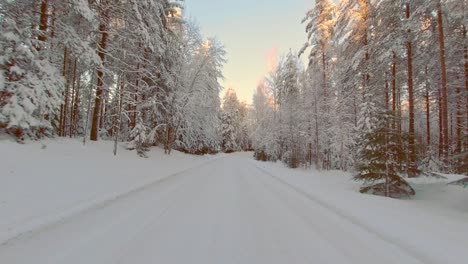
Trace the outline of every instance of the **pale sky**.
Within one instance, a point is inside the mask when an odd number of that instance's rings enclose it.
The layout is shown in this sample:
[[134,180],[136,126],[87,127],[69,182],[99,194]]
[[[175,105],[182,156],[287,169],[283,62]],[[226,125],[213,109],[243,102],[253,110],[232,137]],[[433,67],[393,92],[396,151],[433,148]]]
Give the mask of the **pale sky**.
[[195,19],[206,37],[215,37],[226,46],[228,63],[224,67],[225,80],[222,85],[226,88],[231,87],[235,89],[240,100],[251,103],[253,94],[258,82],[267,73],[273,57],[286,53],[291,49],[296,52],[302,47],[306,40],[305,25],[301,24],[302,19],[307,11],[314,6],[314,0],[185,0],[186,15]]

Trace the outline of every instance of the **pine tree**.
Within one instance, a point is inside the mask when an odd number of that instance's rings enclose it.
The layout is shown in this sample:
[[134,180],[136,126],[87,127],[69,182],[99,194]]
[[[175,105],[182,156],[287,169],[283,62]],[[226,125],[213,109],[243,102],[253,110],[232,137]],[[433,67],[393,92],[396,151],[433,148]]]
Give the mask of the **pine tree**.
[[97,67],[97,80],[96,93],[93,113],[90,140],[94,141],[98,141],[99,120],[100,120],[103,97],[104,73],[103,67],[105,63],[105,57],[107,50],[108,40],[109,34],[108,29],[109,31],[111,12],[111,4],[106,0],[104,0],[99,3],[100,23],[99,27],[99,31],[101,35],[100,40],[98,46],[98,55],[100,59],[101,66]]
[[[317,81],[320,81],[320,89],[314,92],[314,108],[321,113],[316,113],[315,126],[315,139],[316,157],[315,164],[319,168],[331,169],[332,159],[331,147],[332,137],[328,137],[334,132],[331,128],[332,124],[332,115],[331,111],[332,103],[332,89],[330,82],[332,63],[331,61],[332,57],[330,43],[334,34],[336,19],[336,6],[332,1],[326,0],[321,0],[315,2],[315,7],[307,13],[306,17],[303,22],[308,21],[306,28],[308,35],[308,42],[301,51],[300,54],[304,52],[306,48],[310,47],[311,49],[309,56],[309,70],[314,72],[317,77]],[[314,66],[315,65],[320,65],[320,67]]]
[[440,0],[437,0],[437,18],[438,32],[439,44],[440,60],[441,82],[441,119],[442,132],[440,136],[442,137],[442,156],[445,162],[447,162],[449,153],[449,143],[448,108],[447,76],[446,57],[445,44],[445,40],[443,20],[442,7]]
[[234,124],[236,123],[236,113],[225,111],[223,111],[221,115],[221,125],[220,132],[222,139],[222,148],[223,152],[227,153],[231,153],[239,150],[239,146],[237,145],[236,138],[236,128]]
[[218,136],[220,104],[219,94],[222,88],[218,80],[223,77],[221,69],[225,61],[224,57],[225,53],[223,46],[213,39],[205,40],[201,39],[198,35],[197,29],[193,29],[192,39],[186,39],[187,43],[198,43],[198,48],[186,54],[188,63],[183,69],[184,83],[180,101],[181,119],[177,135],[179,139],[177,148],[190,153],[201,154],[219,152],[220,136]]
[[292,168],[298,167],[300,163],[299,132],[299,101],[300,95],[298,62],[297,57],[291,51],[286,57],[283,67],[280,68],[284,71],[280,75],[282,76],[283,80],[282,84],[279,89],[279,100],[280,128],[280,139],[283,145],[282,147],[281,154],[282,160]]
[[400,148],[400,135],[391,130],[388,116],[381,116],[380,121],[376,123],[374,127],[370,128],[366,133],[362,134],[359,145],[358,160],[356,167],[358,173],[354,179],[365,182],[360,191],[364,193],[379,195],[388,197],[397,198],[409,197],[415,194],[414,190],[400,175],[401,171],[398,170],[400,161],[405,154],[403,149]]
[[255,159],[265,161],[275,159],[275,145],[276,145],[274,133],[275,129],[274,111],[272,102],[273,98],[269,92],[265,81],[261,81],[259,84],[253,97],[253,125],[251,134],[252,144],[255,151],[254,155]]
[[220,132],[222,139],[222,148],[224,152],[229,153],[241,150],[241,148],[239,140],[241,132],[241,126],[240,103],[237,98],[235,91],[230,87],[227,91],[223,100],[223,106],[221,116],[221,125]]
[[32,34],[30,22],[36,18],[31,14],[25,14],[23,10],[31,10],[24,7],[25,2],[15,3],[3,3],[5,12],[1,14],[2,18],[2,33],[0,37],[0,69],[2,73],[2,84],[0,91],[0,129],[4,128],[9,133],[15,135],[20,141],[27,137],[34,139],[44,136],[51,136],[55,135],[54,124],[56,116],[56,111],[62,100],[60,95],[64,85],[63,79],[52,63],[48,60],[50,52],[46,47],[47,23],[43,18],[48,11],[45,0],[42,4],[42,10],[40,44],[30,38]]

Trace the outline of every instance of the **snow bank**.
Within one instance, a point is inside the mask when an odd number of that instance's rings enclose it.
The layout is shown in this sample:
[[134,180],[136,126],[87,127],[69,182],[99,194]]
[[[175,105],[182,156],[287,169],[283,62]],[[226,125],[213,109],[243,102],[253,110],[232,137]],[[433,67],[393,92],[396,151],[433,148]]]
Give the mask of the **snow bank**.
[[135,152],[124,150],[122,146],[117,156],[112,155],[113,146],[111,142],[91,142],[84,147],[80,141],[63,139],[51,141],[37,142],[21,145],[4,138],[0,142],[0,164],[2,168],[0,176],[0,244],[19,235],[48,225],[62,220],[80,212],[101,204],[171,175],[203,164],[211,160],[215,156],[190,156],[174,151],[171,156],[165,155],[161,149],[156,148],[151,151],[148,159],[139,158]]
[[339,215],[374,233],[395,245],[400,245],[414,255],[423,259],[437,260],[437,263],[461,263],[468,244],[468,190],[461,187],[446,185],[449,181],[459,176],[449,175],[446,180],[418,179],[411,182],[417,193],[416,198],[409,200],[399,200],[369,195],[359,194],[359,183],[353,182],[350,174],[335,171],[329,172],[310,170],[291,170],[280,164],[255,162],[255,165],[307,195],[314,201],[330,209]]

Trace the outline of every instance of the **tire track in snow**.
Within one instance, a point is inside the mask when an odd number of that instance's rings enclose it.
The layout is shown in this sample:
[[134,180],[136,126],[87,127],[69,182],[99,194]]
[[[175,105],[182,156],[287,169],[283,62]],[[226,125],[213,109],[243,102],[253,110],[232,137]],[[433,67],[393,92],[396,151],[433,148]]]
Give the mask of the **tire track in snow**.
[[[138,196],[132,196],[118,203],[114,203],[108,207],[101,211],[93,212],[93,214],[83,215],[78,219],[75,218],[72,224],[76,226],[80,226],[87,222],[85,218],[92,218],[93,228],[97,231],[93,232],[87,232],[86,238],[80,237],[80,243],[69,245],[65,249],[65,251],[54,257],[52,262],[48,260],[48,263],[69,263],[71,259],[83,258],[79,263],[98,263],[102,264],[107,263],[119,264],[123,256],[132,254],[127,249],[133,245],[139,247],[143,246],[140,240],[150,237],[154,229],[159,229],[164,219],[166,219],[171,215],[171,211],[178,207],[186,192],[191,189],[194,184],[201,181],[206,182],[207,180],[192,173],[195,170],[204,170],[208,163],[183,173],[182,177],[172,177],[168,180],[157,185],[152,186],[144,192],[137,193]],[[118,217],[109,225],[102,226],[103,219],[106,219],[111,211],[116,211],[116,209],[111,207],[117,207],[124,208],[125,212],[122,217]],[[89,254],[95,250],[95,245],[106,245],[99,247],[97,252]],[[83,252],[87,252],[91,257],[82,257]],[[130,204],[132,210],[128,210]]]
[[[274,192],[264,184],[264,182],[254,178],[256,176],[248,177],[242,175],[238,178],[242,178],[245,182],[245,188],[250,195],[251,204],[257,204],[257,211],[267,212],[272,209],[270,205],[280,202],[282,211],[275,212],[281,214],[280,223],[275,223],[280,227],[284,224],[291,224],[291,215],[285,216],[284,212],[288,210],[293,212],[293,217],[295,221],[300,221],[300,224],[310,227],[309,221],[305,221],[301,216],[297,219],[297,213],[290,208],[288,204],[278,197],[276,192]],[[349,256],[343,253],[339,248],[333,245],[332,241],[327,238],[321,231],[314,228],[307,228],[302,234],[308,233],[308,237],[317,239],[321,241],[320,245],[321,249],[314,248],[319,251],[314,253],[313,258],[308,255],[303,255],[299,256],[288,251],[287,253],[290,258],[289,263],[347,263],[345,258]],[[278,250],[286,249],[288,245],[288,241],[283,241],[283,236],[277,237],[275,235],[274,240],[277,245],[281,245]],[[269,218],[277,220],[279,218],[272,215]],[[331,254],[335,258],[332,260],[328,259]],[[255,202],[255,200],[259,200],[261,198],[263,202]],[[264,207],[265,204],[269,205],[269,208]],[[265,222],[271,224],[268,220]],[[296,226],[299,223],[294,222]],[[273,226],[271,230],[275,230]]]
[[[285,212],[286,211],[298,218],[301,222],[308,230],[313,235],[310,236],[323,242],[323,244],[330,248],[334,251],[333,255],[336,256],[338,255],[343,257],[338,263],[360,263],[353,260],[356,260],[355,254],[351,248],[351,250],[341,244],[339,244],[332,238],[328,232],[330,230],[321,228],[320,226],[302,212],[292,206],[291,202],[286,201],[287,199],[284,194],[277,190],[274,190],[270,182],[266,183],[265,179],[259,179],[258,177],[254,180],[256,181],[255,185],[259,186],[263,191],[268,193],[268,196],[274,197],[275,200],[274,203],[280,203]],[[354,261],[349,262],[350,258]],[[335,226],[331,228],[336,229]],[[315,247],[314,250],[318,250]]]
[[318,205],[322,208],[331,213],[337,216],[342,220],[346,221],[350,224],[359,228],[365,232],[378,238],[381,240],[405,253],[421,263],[428,264],[436,264],[439,263],[429,259],[424,255],[418,252],[415,252],[408,249],[401,245],[395,240],[384,235],[380,232],[366,225],[361,222],[355,217],[346,214],[341,210],[334,206],[326,202],[318,197],[311,194],[293,185],[268,171],[256,165],[254,161],[249,161],[253,167],[260,171],[264,175],[278,183],[285,188],[286,188],[314,203]]
[[[147,237],[151,234],[158,234],[162,228],[161,225],[164,219],[162,218],[169,218],[176,211],[180,211],[181,205],[183,205],[188,208],[195,204],[200,197],[192,196],[194,198],[187,201],[186,199],[187,192],[193,191],[197,193],[203,193],[202,189],[205,189],[211,175],[207,174],[201,174],[201,177],[191,174],[190,174],[184,176],[191,176],[192,180],[186,180],[180,183],[178,187],[165,197],[168,203],[159,215],[151,217],[144,223],[140,229],[136,230],[131,237],[127,238],[125,242],[121,244],[118,255],[112,256],[112,260],[107,263],[126,263],[121,260],[126,256],[132,254],[132,250],[136,247],[138,248],[145,244],[145,237]],[[201,169],[211,164],[211,163],[192,169]],[[198,188],[192,188],[195,184]],[[184,174],[188,172],[187,170]]]
[[85,214],[108,207],[109,206],[131,196],[145,191],[155,186],[163,183],[175,177],[187,174],[187,172],[206,166],[225,157],[226,156],[222,156],[180,171],[146,183],[127,191],[119,194],[112,194],[106,197],[81,204],[71,206],[71,209],[63,211],[53,215],[45,216],[40,216],[39,218],[49,219],[41,223],[17,227],[19,228],[10,229],[3,233],[0,233],[0,248],[8,245],[24,237],[30,237],[54,227],[54,226],[64,224],[83,214]]

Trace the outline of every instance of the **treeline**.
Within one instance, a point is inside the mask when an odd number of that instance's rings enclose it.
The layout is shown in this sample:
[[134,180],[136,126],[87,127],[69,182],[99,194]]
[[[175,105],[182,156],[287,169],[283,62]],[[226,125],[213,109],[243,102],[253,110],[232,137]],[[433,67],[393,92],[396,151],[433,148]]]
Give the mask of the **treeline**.
[[240,102],[234,89],[229,88],[226,93],[223,99],[223,105],[220,118],[221,126],[219,132],[222,140],[221,145],[222,152],[229,153],[240,151],[252,151],[252,144],[249,133],[249,129],[253,124],[250,123],[251,120],[248,105],[244,102]]
[[13,0],[0,2],[0,130],[16,136],[18,140],[57,136],[66,137],[81,137],[95,141],[101,138],[129,143],[129,149],[137,149],[142,156],[149,145],[162,144],[168,153],[174,148],[191,153],[218,152],[221,140],[218,134],[221,86],[218,81],[222,76],[225,52],[223,47],[213,39],[205,39],[193,24],[183,20],[181,1],[165,0]]
[[277,68],[258,89],[254,99],[254,112],[256,125],[253,129],[253,142],[258,158],[273,160],[283,159],[290,167],[313,165],[320,169],[358,170],[358,178],[373,181],[398,181],[400,176],[414,177],[429,171],[468,173],[468,66],[467,15],[468,3],[464,0],[409,0],[405,1],[383,0],[343,0],[336,4],[330,0],[316,0],[314,8],[309,11],[304,19],[308,40],[300,54],[307,52],[310,60],[307,69],[301,70],[296,54],[289,54]]

